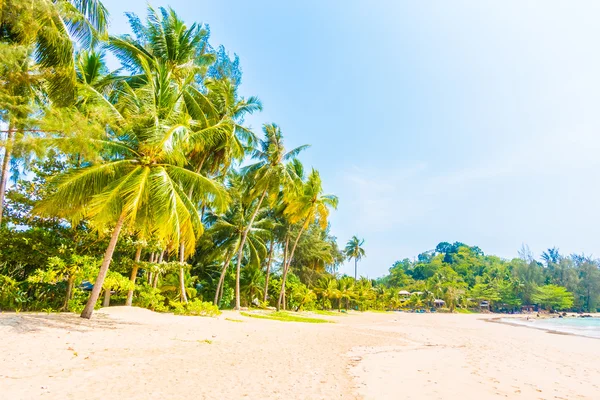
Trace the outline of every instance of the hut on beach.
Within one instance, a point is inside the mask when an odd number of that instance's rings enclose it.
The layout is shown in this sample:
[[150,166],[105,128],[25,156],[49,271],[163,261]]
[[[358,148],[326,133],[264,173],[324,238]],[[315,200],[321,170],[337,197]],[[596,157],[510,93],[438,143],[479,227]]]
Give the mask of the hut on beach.
[[440,299],[435,299],[434,301],[434,305],[437,309],[438,308],[445,306],[446,302],[444,300]]

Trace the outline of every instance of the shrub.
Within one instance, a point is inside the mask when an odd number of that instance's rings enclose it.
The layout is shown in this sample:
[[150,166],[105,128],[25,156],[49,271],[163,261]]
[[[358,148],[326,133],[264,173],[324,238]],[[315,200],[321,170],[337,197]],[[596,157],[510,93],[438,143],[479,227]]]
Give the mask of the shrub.
[[138,294],[137,298],[135,300],[135,305],[141,307],[149,309],[153,311],[164,312],[168,312],[168,307],[165,306],[165,296],[161,295],[161,291],[158,289],[144,283],[140,286],[136,287]]
[[25,292],[19,287],[19,283],[15,280],[8,276],[0,275],[0,309],[20,310],[22,306],[27,300],[27,296]]
[[186,304],[182,303],[172,303],[173,309],[174,314],[181,315],[206,316],[213,317],[217,316],[221,314],[217,306],[209,302],[203,302],[199,300],[193,300]]

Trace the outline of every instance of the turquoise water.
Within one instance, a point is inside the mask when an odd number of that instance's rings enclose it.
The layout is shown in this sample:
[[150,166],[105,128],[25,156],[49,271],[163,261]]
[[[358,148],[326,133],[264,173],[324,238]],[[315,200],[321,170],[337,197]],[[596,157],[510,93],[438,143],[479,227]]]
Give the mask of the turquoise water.
[[512,323],[540,329],[545,329],[559,332],[572,334],[589,337],[600,338],[600,318],[589,318],[569,317],[567,318],[554,318],[526,321],[525,319],[515,318],[511,318],[503,319],[504,321]]

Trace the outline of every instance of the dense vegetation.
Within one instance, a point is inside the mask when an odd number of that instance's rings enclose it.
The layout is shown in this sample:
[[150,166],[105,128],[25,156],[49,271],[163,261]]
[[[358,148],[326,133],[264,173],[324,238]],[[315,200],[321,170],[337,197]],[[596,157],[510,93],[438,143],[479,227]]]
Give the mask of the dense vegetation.
[[[6,0],[0,3],[0,118],[2,122],[2,166],[0,184],[0,310],[71,310],[89,318],[96,306],[115,304],[136,305],[154,310],[196,315],[215,315],[219,308],[272,307],[279,309],[369,309],[430,308],[443,298],[447,309],[474,307],[487,300],[493,309],[517,310],[521,305],[538,304],[548,309],[596,310],[599,290],[598,262],[582,256],[563,257],[554,249],[545,254],[543,264],[528,255],[511,261],[484,255],[477,247],[443,243],[414,261],[404,260],[395,264],[385,278],[374,280],[357,277],[358,263],[365,255],[362,240],[354,236],[342,250],[329,230],[328,217],[339,201],[335,196],[325,194],[318,170],[304,168],[299,158],[307,146],[286,150],[282,128],[273,123],[265,124],[259,136],[244,123],[245,116],[263,110],[259,98],[240,96],[242,74],[237,56],[231,57],[223,47],[213,48],[208,25],[186,24],[172,9],[149,9],[145,21],[130,13],[131,34],[111,35],[107,29],[108,13],[98,0]],[[355,260],[355,277],[339,276],[336,268],[347,259]],[[111,72],[104,61],[107,53],[112,53],[122,66]]]
[[[99,1],[39,0],[28,2],[3,1],[0,18],[3,61],[0,82],[1,118],[4,123],[1,198],[0,308],[6,309],[82,311],[82,316],[89,318],[103,293],[103,304],[120,303],[190,314],[214,314],[216,306],[241,308],[253,302],[285,309],[311,302],[310,281],[344,259],[327,227],[329,211],[337,207],[337,197],[325,194],[318,170],[306,170],[297,157],[309,146],[286,150],[282,129],[274,123],[264,125],[261,138],[244,124],[244,117],[263,109],[258,97],[243,97],[238,93],[242,75],[237,56],[231,58],[223,47],[212,48],[208,25],[187,24],[171,9],[149,9],[145,21],[130,13],[131,35],[111,35],[107,30],[108,13]],[[104,60],[108,51],[122,63],[120,69],[110,72]],[[7,190],[9,174],[15,183]]]
[[486,255],[476,246],[472,247],[459,242],[453,243],[442,242],[433,250],[419,254],[416,260],[405,259],[397,262],[389,270],[389,275],[377,281],[388,288],[402,288],[407,291],[422,293],[415,296],[400,296],[395,289],[389,294],[393,308],[408,305],[415,307],[432,306],[436,299],[443,300],[450,311],[456,308],[480,308],[481,303],[488,302],[491,310],[508,312],[521,310],[522,306],[537,306],[547,310],[569,310],[595,312],[599,306],[600,294],[600,261],[581,255],[562,256],[557,248],[552,248],[542,253],[541,261],[536,261],[526,245],[519,252],[519,257],[509,261],[492,255]]

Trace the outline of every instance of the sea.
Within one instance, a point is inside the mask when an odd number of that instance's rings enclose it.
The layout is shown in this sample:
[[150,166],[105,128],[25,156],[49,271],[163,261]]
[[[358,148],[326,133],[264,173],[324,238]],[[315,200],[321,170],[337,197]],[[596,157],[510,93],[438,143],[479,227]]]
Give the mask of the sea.
[[589,318],[573,317],[566,317],[563,318],[532,319],[528,320],[520,318],[503,318],[502,321],[513,324],[526,326],[534,328],[541,329],[563,333],[595,338],[600,338],[600,318],[594,317]]

